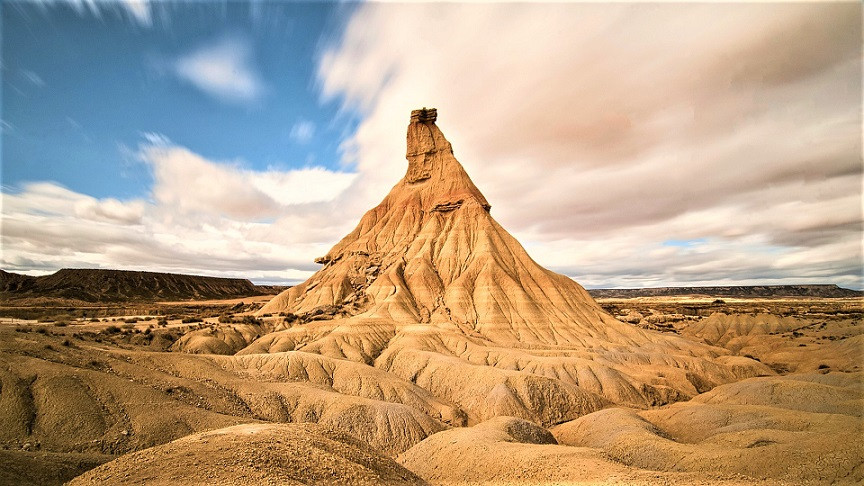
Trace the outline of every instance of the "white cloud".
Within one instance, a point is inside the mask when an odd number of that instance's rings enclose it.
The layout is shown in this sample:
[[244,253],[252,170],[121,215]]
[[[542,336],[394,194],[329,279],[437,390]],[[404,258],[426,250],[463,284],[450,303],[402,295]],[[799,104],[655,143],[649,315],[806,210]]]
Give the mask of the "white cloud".
[[265,91],[264,84],[252,63],[251,47],[247,41],[237,38],[223,38],[210,45],[204,46],[176,60],[173,67],[176,75],[204,92],[221,100],[231,102],[246,102],[258,99]]
[[[359,7],[340,40],[322,55],[319,72],[325,97],[340,99],[344,106],[367,115],[346,145],[360,172],[358,205],[373,205],[405,171],[403,134],[410,109],[430,105],[439,108],[438,124],[454,145],[456,154],[491,203],[494,216],[524,243],[541,264],[552,266],[589,285],[638,285],[701,282],[826,281],[861,287],[862,195],[860,4],[490,4],[371,4]],[[663,246],[669,239],[705,239],[694,249]]]
[[252,220],[277,217],[285,212],[287,206],[331,201],[344,191],[356,179],[356,174],[330,171],[320,167],[311,167],[286,171],[256,171],[244,169],[241,162],[213,162],[183,147],[172,145],[163,138],[149,134],[149,144],[142,148],[139,154],[142,159],[151,165],[155,181],[153,192],[154,199],[162,206],[184,214],[202,214],[223,215],[239,219]]
[[63,267],[94,267],[150,270],[254,278],[260,282],[301,282],[317,268],[312,259],[325,253],[354,223],[342,217],[333,201],[354,181],[356,174],[329,171],[316,167],[285,171],[255,171],[244,167],[242,162],[222,162],[209,160],[156,134],[145,134],[145,142],[137,154],[153,170],[154,184],[150,200],[99,199],[75,192],[50,182],[31,183],[23,186],[17,193],[2,193],[2,252],[0,266],[8,271],[47,272]]

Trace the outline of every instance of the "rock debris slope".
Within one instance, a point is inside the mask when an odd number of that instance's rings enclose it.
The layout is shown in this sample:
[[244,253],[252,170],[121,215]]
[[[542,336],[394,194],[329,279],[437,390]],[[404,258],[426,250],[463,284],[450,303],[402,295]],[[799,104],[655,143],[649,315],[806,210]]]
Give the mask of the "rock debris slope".
[[471,423],[502,415],[518,416],[546,425],[562,422],[614,403],[645,407],[689,398],[720,384],[772,371],[751,359],[730,356],[728,351],[624,324],[603,311],[580,285],[569,278],[542,268],[490,214],[490,205],[453,154],[452,147],[436,124],[436,109],[413,110],[407,132],[407,172],[378,206],[365,213],[357,227],[317,261],[324,267],[305,282],[277,295],[258,314],[292,313],[315,320],[261,337],[239,354],[298,350],[362,362],[388,371],[462,407]]

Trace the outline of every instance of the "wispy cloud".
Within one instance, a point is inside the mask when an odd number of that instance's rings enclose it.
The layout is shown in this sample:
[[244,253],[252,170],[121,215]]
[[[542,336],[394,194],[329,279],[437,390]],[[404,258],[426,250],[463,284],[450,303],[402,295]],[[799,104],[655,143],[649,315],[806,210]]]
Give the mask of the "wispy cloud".
[[20,73],[23,78],[28,82],[37,87],[44,87],[46,83],[39,75],[32,71],[28,70],[21,70]]
[[70,6],[76,11],[79,16],[91,15],[100,18],[106,13],[125,16],[137,24],[143,27],[152,27],[152,10],[154,7],[152,0],[34,0],[35,4],[45,7],[64,5]]
[[[521,239],[538,260],[590,285],[744,281],[828,281],[864,287],[862,274],[861,7],[858,3],[646,5],[638,4],[369,4],[357,9],[340,41],[321,56],[320,75],[325,95],[366,116],[347,144],[366,188],[361,206],[373,204],[405,170],[403,132],[409,110],[423,105],[439,108],[438,123],[457,149],[457,155],[492,205],[494,216]],[[704,240],[693,247],[663,246],[669,240]]]
[[265,85],[253,64],[252,50],[248,41],[238,38],[223,38],[176,59],[173,66],[174,73],[180,78],[206,93],[223,101],[232,102],[245,102],[254,101],[265,93]]
[[301,143],[306,143],[315,135],[316,126],[313,122],[306,120],[301,120],[293,125],[289,134],[290,138],[295,141]]

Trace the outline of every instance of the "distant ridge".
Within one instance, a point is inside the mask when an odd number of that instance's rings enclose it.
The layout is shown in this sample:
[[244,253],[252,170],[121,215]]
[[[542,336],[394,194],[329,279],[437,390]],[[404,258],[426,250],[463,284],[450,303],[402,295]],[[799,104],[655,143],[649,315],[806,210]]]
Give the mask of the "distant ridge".
[[713,297],[812,297],[833,298],[856,297],[864,296],[864,291],[859,291],[843,288],[833,284],[816,284],[812,285],[780,285],[758,286],[722,286],[700,287],[667,287],[647,288],[599,289],[588,290],[589,294],[596,298],[623,298],[673,296],[702,295]]
[[36,277],[17,274],[0,270],[0,297],[5,301],[28,298],[49,298],[72,299],[88,302],[150,301],[235,298],[266,294],[247,279],[228,278],[136,271],[95,269],[62,269],[53,274]]

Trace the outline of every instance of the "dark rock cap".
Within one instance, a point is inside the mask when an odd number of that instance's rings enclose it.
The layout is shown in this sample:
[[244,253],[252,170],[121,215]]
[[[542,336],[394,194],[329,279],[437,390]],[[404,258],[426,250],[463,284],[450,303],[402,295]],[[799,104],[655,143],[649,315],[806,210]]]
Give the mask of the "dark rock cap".
[[412,110],[411,115],[411,122],[430,123],[434,123],[437,118],[437,108],[428,108],[424,107],[421,109]]

